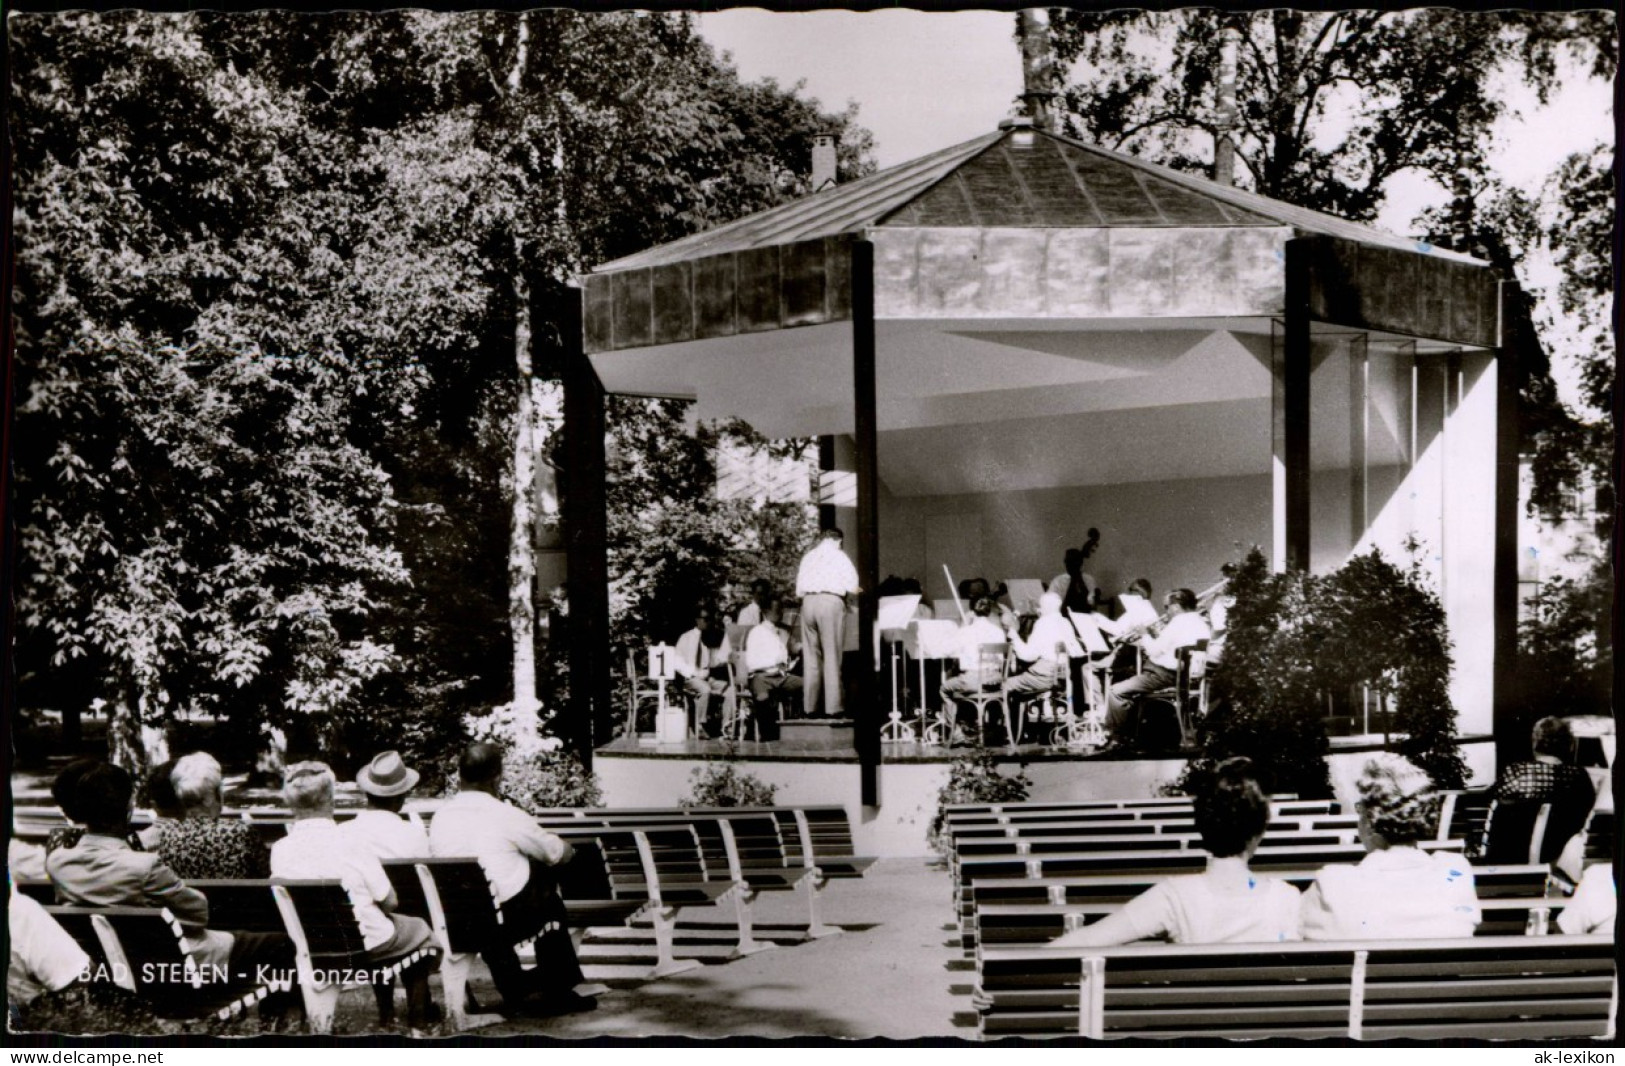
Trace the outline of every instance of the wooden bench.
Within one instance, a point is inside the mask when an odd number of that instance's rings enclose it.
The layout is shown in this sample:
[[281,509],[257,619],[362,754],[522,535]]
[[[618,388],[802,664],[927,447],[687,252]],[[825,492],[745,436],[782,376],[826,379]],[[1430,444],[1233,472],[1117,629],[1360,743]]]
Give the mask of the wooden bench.
[[[1103,916],[1163,879],[1159,874],[1119,873],[1083,877],[978,880],[972,885],[970,910],[962,924],[961,944],[968,954],[992,931],[992,942],[1043,942],[1069,929],[1068,915]],[[1564,906],[1562,898],[1548,898],[1548,869],[1540,864],[1502,867],[1474,867],[1475,889],[1486,915],[1478,935],[1514,935],[1526,931],[1532,911],[1547,910],[1548,919]],[[1306,891],[1318,872],[1318,867],[1271,870],[1271,874]]]
[[296,969],[309,1027],[315,1033],[330,1033],[340,992],[345,984],[386,984],[420,961],[438,953],[432,945],[391,959],[369,960],[349,896],[339,880],[277,880],[270,885],[287,934],[294,944]]
[[[758,892],[788,890],[804,892],[809,920],[806,938],[818,938],[840,932],[821,921],[817,897],[825,881],[821,867],[807,862],[812,850],[810,835],[803,836],[805,826],[798,824],[795,854],[787,847],[781,829],[783,824],[772,809],[724,809],[711,813],[662,811],[656,814],[623,815],[619,812],[599,811],[542,823],[551,831],[566,835],[594,832],[594,827],[640,829],[655,843],[667,839],[663,831],[677,830],[679,842],[684,829],[692,829],[700,848],[700,857],[707,880],[728,880],[738,889],[730,898],[739,910],[742,954],[767,947],[748,935],[751,922],[749,907]],[[852,860],[851,869],[870,860]]]
[[[277,978],[261,983],[252,974],[236,975],[223,965],[218,969],[201,969],[181,945],[183,934],[181,924],[166,907],[53,907],[48,909],[91,956],[96,966],[105,966],[114,984],[137,995],[156,1016],[174,1019],[212,1018],[223,1021],[238,1017],[273,991],[286,991],[292,983]],[[88,923],[98,950],[92,951],[83,930]]]
[[983,1039],[1005,1036],[1170,1039],[1343,1038],[1361,1040],[1472,1038],[1545,1040],[1580,1037],[1611,1037],[1618,992],[1611,936],[1486,937],[1458,940],[1311,942],[1216,945],[1135,945],[1111,948],[986,948],[978,955],[975,996]]
[[[973,886],[981,880],[1042,879],[1128,873],[1159,876],[1198,872],[1206,868],[1207,854],[1198,848],[1151,850],[1091,850],[1033,856],[1010,856],[968,857],[957,861],[955,875],[958,909],[962,922],[969,919]],[[1296,847],[1261,847],[1252,855],[1251,867],[1263,871],[1316,869],[1327,864],[1360,862],[1368,852],[1361,844]]]
[[[1181,820],[1070,820],[1029,822],[1013,819],[995,823],[981,823],[950,827],[948,833],[952,841],[1009,838],[1063,837],[1071,835],[1092,836],[1116,836],[1146,834],[1169,835],[1196,835],[1198,831],[1193,818]],[[1349,815],[1272,817],[1268,829],[1277,832],[1341,832],[1358,829],[1358,817]]]

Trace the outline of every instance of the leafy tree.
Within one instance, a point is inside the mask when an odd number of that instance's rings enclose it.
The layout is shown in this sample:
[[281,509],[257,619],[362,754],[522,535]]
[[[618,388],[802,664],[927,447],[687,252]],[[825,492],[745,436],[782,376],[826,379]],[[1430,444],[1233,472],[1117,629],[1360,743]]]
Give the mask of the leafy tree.
[[[361,369],[309,319],[287,315],[281,331],[263,331],[225,309],[229,304],[301,304],[302,267],[321,256],[318,213],[290,233],[282,193],[307,176],[298,163],[312,156],[296,110],[252,76],[212,63],[187,16],[117,15],[20,16],[11,20],[17,172],[17,478],[20,618],[33,633],[35,699],[50,700],[58,677],[84,671],[112,706],[114,757],[137,766],[163,747],[158,730],[176,707],[191,706],[286,722],[291,715],[328,719],[396,661],[368,624],[370,612],[407,577],[387,538],[394,511],[385,474],[350,437]],[[389,396],[383,376],[374,374],[370,389]]]
[[1510,66],[1543,98],[1556,86],[1558,58],[1576,52],[1588,55],[1599,75],[1611,71],[1613,24],[1608,13],[1471,12],[1431,8],[1412,11],[1254,12],[1053,9],[1051,17],[1057,58],[1086,73],[1061,94],[1067,131],[1098,143],[1151,157],[1180,169],[1205,170],[1218,126],[1214,93],[1225,27],[1238,32],[1236,155],[1238,183],[1265,195],[1358,221],[1372,219],[1382,205],[1388,180],[1404,169],[1420,169],[1451,189],[1462,172],[1482,174],[1490,126],[1506,110],[1493,79]]
[[529,646],[530,463],[557,420],[546,357],[535,361],[527,332],[564,280],[587,265],[789,197],[807,166],[806,141],[824,123],[847,128],[842,169],[861,172],[867,136],[788,89],[744,85],[679,16],[546,11],[516,14],[30,14],[10,21],[16,170],[20,670],[32,705],[78,704],[105,694],[118,710],[121,759],[138,760],[130,738],[180,705],[226,709],[243,723],[321,721],[313,741],[330,748],[385,716],[427,750],[450,740],[468,711],[514,696],[509,663]]

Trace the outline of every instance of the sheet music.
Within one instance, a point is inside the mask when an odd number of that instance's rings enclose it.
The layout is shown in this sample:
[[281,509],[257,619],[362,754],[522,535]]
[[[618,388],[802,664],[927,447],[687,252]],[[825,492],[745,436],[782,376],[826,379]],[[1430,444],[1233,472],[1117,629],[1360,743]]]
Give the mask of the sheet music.
[[1119,625],[1131,628],[1138,628],[1151,625],[1158,620],[1158,613],[1148,600],[1139,596],[1125,593],[1118,596],[1124,607],[1124,616],[1116,621]]
[[1044,593],[1043,581],[1036,579],[1006,579],[1005,583],[1010,603],[1014,610],[1021,614],[1036,614],[1039,610],[1039,601]]
[[910,624],[909,653],[916,658],[957,658],[960,644],[959,633],[961,628],[959,624],[949,619],[917,619]]
[[919,594],[906,594],[902,595],[882,597],[879,601],[877,615],[878,626],[882,632],[905,629],[914,618],[914,614],[922,599]]
[[1085,650],[1092,654],[1104,654],[1110,649],[1101,633],[1101,621],[1111,621],[1092,613],[1075,613],[1069,609],[1067,612]]

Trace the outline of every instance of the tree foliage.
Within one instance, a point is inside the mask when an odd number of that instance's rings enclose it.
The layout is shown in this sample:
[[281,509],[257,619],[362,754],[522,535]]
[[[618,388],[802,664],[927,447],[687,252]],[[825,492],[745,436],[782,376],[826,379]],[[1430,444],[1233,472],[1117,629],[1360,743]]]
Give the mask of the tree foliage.
[[1390,178],[1403,170],[1417,168],[1451,189],[1461,171],[1483,173],[1490,126],[1506,110],[1493,79],[1509,65],[1544,99],[1557,83],[1558,58],[1573,51],[1583,53],[1601,73],[1611,69],[1613,21],[1603,12],[1553,14],[1461,11],[1431,8],[1398,12],[1363,11],[1306,12],[1283,9],[1253,12],[1054,9],[1051,13],[1057,57],[1083,75],[1062,94],[1067,130],[1099,144],[1149,156],[1179,169],[1206,170],[1217,128],[1215,92],[1225,25],[1240,32],[1236,83],[1238,183],[1271,197],[1358,221],[1371,220],[1382,205]]
[[128,725],[160,725],[179,707],[223,711],[246,723],[310,724],[305,740],[331,756],[345,734],[377,741],[368,724],[389,720],[428,749],[452,739],[468,711],[503,701],[509,655],[506,523],[516,489],[507,462],[525,384],[514,371],[522,319],[542,326],[567,277],[587,266],[789,198],[806,179],[813,132],[843,128],[846,177],[867,169],[867,134],[791,89],[742,82],[679,15],[545,11],[511,13],[155,14],[136,12],[18,15],[9,20],[15,162],[19,669],[24,704],[50,707],[108,698]]
[[1328,703],[1364,686],[1392,699],[1392,731],[1401,735],[1397,750],[1428,771],[1442,787],[1461,787],[1466,770],[1455,744],[1455,713],[1448,696],[1451,658],[1443,606],[1416,569],[1401,570],[1375,551],[1354,557],[1338,571],[1319,576],[1298,572],[1271,573],[1262,553],[1256,549],[1227,569],[1233,597],[1223,658],[1211,668],[1212,708],[1198,730],[1204,757],[1215,761],[1242,754],[1255,760],[1267,790],[1317,797],[1331,794],[1324,757],[1330,752],[1323,721]]

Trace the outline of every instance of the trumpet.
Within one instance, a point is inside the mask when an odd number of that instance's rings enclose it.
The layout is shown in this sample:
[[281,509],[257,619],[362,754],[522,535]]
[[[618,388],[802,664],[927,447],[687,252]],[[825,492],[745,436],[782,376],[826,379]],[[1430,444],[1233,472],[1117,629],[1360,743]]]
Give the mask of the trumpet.
[[[1154,636],[1160,633],[1172,616],[1172,611],[1166,611],[1154,621],[1119,634],[1117,640],[1122,644],[1133,644],[1148,635]],[[1223,593],[1229,581],[1226,577],[1198,594],[1196,612],[1206,611]]]

